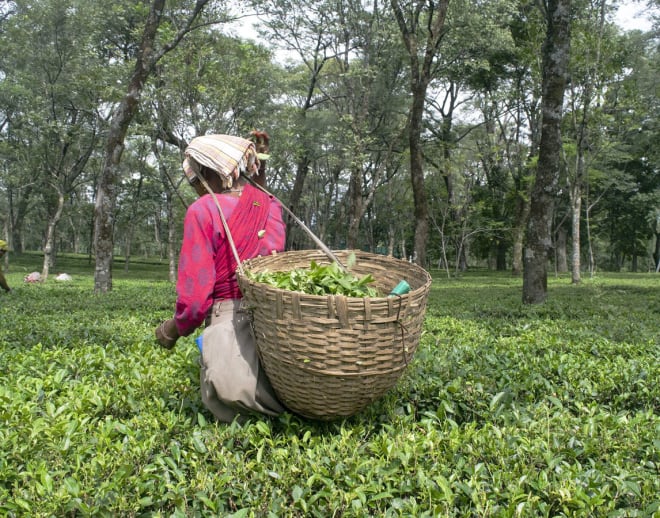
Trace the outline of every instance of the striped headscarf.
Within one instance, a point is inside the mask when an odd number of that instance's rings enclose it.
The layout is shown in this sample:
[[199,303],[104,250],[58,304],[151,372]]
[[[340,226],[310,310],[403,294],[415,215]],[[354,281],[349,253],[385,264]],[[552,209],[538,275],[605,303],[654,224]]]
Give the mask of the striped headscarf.
[[194,138],[184,152],[183,170],[189,182],[193,183],[200,172],[202,166],[210,168],[219,175],[225,188],[230,188],[241,173],[251,176],[258,171],[259,161],[254,143],[244,138],[228,135],[208,135]]

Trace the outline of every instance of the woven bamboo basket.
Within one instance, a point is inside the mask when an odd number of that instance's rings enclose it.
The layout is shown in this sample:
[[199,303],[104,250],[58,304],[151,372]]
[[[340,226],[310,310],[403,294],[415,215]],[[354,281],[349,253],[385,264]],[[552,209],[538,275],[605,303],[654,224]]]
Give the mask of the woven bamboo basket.
[[351,298],[333,295],[319,296],[279,289],[247,279],[246,272],[289,271],[295,268],[308,268],[312,260],[320,264],[327,264],[331,261],[322,251],[306,250],[288,252],[251,259],[242,263],[244,271],[237,271],[238,281],[247,307],[251,310],[257,347],[261,362],[280,400],[292,411],[307,417],[324,420],[346,417],[356,414],[393,387],[414,355],[419,343],[431,280],[430,275],[420,267],[402,260],[355,250],[334,252],[336,257],[345,265],[350,253],[355,253],[356,261],[349,271],[359,276],[370,274],[376,279],[372,286],[387,294],[402,278],[410,284],[412,291],[402,296],[370,298]]

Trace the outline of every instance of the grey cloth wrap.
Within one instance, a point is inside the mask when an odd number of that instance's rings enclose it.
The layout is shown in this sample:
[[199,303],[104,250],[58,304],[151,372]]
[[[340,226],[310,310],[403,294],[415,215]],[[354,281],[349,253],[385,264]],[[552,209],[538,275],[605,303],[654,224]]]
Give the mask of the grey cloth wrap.
[[212,306],[202,338],[202,353],[200,359],[200,380],[202,401],[219,421],[230,422],[237,418],[242,421],[251,413],[256,412],[273,416],[286,411],[279,401],[259,361],[249,313],[241,307],[241,300],[226,300],[217,302]]

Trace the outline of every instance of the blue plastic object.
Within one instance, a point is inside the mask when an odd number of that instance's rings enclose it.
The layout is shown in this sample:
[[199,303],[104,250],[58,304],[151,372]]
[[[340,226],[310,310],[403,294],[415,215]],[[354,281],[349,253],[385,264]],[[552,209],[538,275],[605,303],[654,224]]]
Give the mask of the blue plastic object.
[[390,293],[389,296],[391,297],[399,295],[403,295],[409,292],[410,290],[410,286],[405,280],[401,280]]

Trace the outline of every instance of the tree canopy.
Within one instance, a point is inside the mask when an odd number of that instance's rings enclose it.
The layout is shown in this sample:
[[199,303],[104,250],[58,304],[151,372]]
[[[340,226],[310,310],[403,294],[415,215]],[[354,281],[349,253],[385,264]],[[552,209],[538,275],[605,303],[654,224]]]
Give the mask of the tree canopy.
[[[268,187],[331,248],[359,248],[404,258],[454,273],[474,266],[509,270],[520,275],[534,181],[548,164],[540,151],[541,137],[545,4],[504,0],[476,3],[460,1],[322,2],[253,1],[234,13],[217,1],[176,0],[159,9],[157,2],[124,1],[105,6],[86,0],[5,1],[0,8],[0,231],[14,252],[42,250],[46,275],[61,252],[88,253],[101,273],[113,255],[143,255],[168,257],[173,271],[181,235],[182,214],[194,194],[181,183],[181,151],[191,137],[211,133],[247,134],[258,127],[272,135]],[[660,180],[658,148],[658,20],[650,31],[625,31],[613,23],[615,2],[572,0],[570,23],[572,47],[559,127],[558,175],[548,222],[551,242],[544,244],[548,267],[558,272],[573,269],[572,280],[579,283],[580,272],[601,269],[656,270],[660,261]],[[290,223],[288,248],[310,248],[311,241]]]

